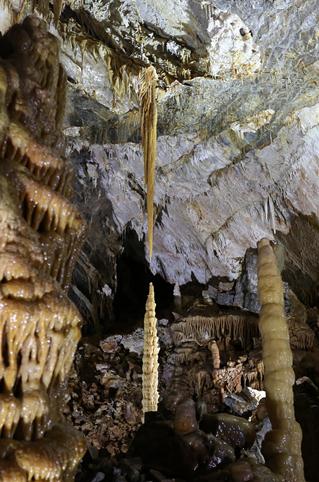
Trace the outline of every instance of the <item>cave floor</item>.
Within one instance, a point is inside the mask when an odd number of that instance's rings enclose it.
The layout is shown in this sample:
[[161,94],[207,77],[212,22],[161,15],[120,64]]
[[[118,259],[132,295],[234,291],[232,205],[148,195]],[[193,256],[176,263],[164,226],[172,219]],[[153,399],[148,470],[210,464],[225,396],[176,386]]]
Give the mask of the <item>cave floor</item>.
[[[144,426],[142,422],[142,363],[143,337],[142,320],[131,329],[111,334],[100,339],[96,337],[84,338],[77,351],[73,373],[70,378],[71,395],[65,414],[75,427],[84,433],[88,443],[88,450],[76,478],[76,482],[125,481],[181,481],[185,480],[208,481],[275,481],[280,480],[265,467],[261,450],[262,440],[271,426],[267,414],[263,384],[263,368],[257,316],[243,310],[225,309],[196,299],[179,317],[173,311],[169,317],[158,321],[158,333],[160,346],[159,365],[159,385],[160,401],[157,413],[147,414]],[[300,325],[300,334],[291,331],[291,340],[294,356],[294,365],[297,381],[295,387],[295,403],[296,417],[304,431],[303,450],[307,480],[316,482],[318,463],[315,455],[319,442],[319,430],[316,422],[319,409],[319,374],[318,370],[319,348],[316,333],[309,337],[311,329],[308,322],[307,327]],[[305,343],[304,329],[308,337]]]

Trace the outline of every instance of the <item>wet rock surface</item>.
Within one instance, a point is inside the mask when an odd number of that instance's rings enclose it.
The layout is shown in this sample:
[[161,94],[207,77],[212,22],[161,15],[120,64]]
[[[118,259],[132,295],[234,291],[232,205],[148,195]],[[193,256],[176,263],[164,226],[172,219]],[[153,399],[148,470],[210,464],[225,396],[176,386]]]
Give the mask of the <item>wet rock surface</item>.
[[301,380],[296,387],[295,398],[295,403],[296,419],[300,424],[304,434],[302,444],[302,448],[305,466],[305,475],[307,480],[315,480],[318,475],[319,463],[317,455],[317,449],[319,441],[319,428],[317,423],[319,412],[319,391],[317,387],[311,383],[311,379],[306,379],[303,384]]
[[189,478],[195,471],[198,466],[198,457],[196,453],[185,440],[174,431],[168,424],[156,422],[143,425],[137,433],[134,439],[132,447],[133,454],[141,456],[143,463],[146,467],[151,467],[164,473],[169,476],[185,477]]
[[221,438],[230,445],[235,448],[250,448],[255,440],[256,433],[255,428],[250,422],[242,418],[226,413],[218,413],[220,414],[205,415],[201,421],[200,428],[207,433],[212,433],[216,438]]

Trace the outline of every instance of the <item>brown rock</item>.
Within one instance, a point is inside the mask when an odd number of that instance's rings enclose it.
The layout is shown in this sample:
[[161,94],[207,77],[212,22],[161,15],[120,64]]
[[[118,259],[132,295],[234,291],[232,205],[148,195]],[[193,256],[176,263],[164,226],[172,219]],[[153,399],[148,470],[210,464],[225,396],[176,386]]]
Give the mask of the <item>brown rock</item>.
[[204,415],[200,424],[200,428],[207,433],[211,433],[217,437],[220,437],[232,446],[236,448],[246,448],[251,446],[256,438],[254,425],[245,419],[226,413],[220,413],[218,414]]
[[176,432],[180,434],[188,434],[194,432],[198,429],[198,423],[196,417],[196,411],[195,404],[193,400],[189,399],[182,402],[177,406],[175,414],[174,423],[174,427]]

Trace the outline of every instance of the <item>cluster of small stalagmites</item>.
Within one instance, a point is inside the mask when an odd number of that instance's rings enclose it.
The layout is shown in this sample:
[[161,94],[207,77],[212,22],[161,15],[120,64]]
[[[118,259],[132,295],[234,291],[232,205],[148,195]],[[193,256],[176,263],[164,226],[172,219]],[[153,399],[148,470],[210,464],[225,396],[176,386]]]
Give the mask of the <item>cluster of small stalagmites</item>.
[[143,398],[142,402],[143,406],[143,413],[152,412],[156,412],[158,404],[158,360],[159,346],[157,332],[157,320],[155,314],[155,307],[154,288],[151,282],[149,288],[149,293],[146,304],[146,311],[144,321],[144,339],[143,362]]
[[[171,372],[166,371],[170,376],[167,380],[167,389],[162,393],[166,409],[171,410],[183,397],[195,395],[204,400],[209,409],[219,409],[220,405],[227,393],[239,393],[246,387],[258,389],[264,389],[264,369],[258,325],[258,316],[245,312],[218,314],[211,313],[211,308],[206,306],[194,306],[186,316],[178,319],[171,325],[170,330],[174,346],[170,356]],[[313,345],[314,335],[311,329],[306,324],[306,311],[291,293],[289,328],[291,348],[310,349]]]
[[264,367],[260,356],[260,359],[252,361],[252,360],[241,361],[240,359],[235,362],[228,362],[227,366],[219,369],[214,369],[212,375],[213,387],[220,389],[221,398],[222,400],[225,393],[237,393],[242,391],[247,386],[259,389],[263,388]]
[[[260,351],[250,351],[254,346],[254,341],[259,336],[257,318],[252,314],[229,314],[204,316],[202,312],[201,315],[188,316],[181,321],[177,320],[171,327],[171,331],[174,344],[174,351],[172,355],[176,364],[185,366],[180,373],[178,369],[174,371],[174,376],[170,385],[173,391],[180,397],[190,393],[189,385],[195,387],[195,393],[203,397],[203,390],[212,394],[216,391],[220,393],[215,402],[216,397],[207,396],[213,400],[213,405],[222,401],[224,392],[239,392],[247,385],[260,389],[263,385],[263,365]],[[187,389],[178,386],[181,378],[183,387],[188,377],[189,381]],[[168,395],[167,409],[171,404],[172,396]]]
[[[203,401],[210,410],[220,410],[227,393],[239,393],[247,386],[258,389],[263,389],[263,382],[264,370],[261,351],[255,350],[243,353],[243,348],[239,346],[237,339],[232,340],[228,337],[224,337],[218,340],[208,338],[200,343],[190,335],[190,339],[182,337],[182,341],[175,341],[168,357],[168,368],[164,368],[166,388],[163,392],[163,399],[166,409],[170,411],[185,397],[195,397]],[[173,324],[171,330],[174,341]]]
[[[6,482],[36,480],[69,481],[85,450],[84,440],[76,431],[61,424],[64,399],[62,388],[66,380],[80,336],[80,316],[66,294],[74,262],[84,231],[84,224],[79,214],[68,199],[70,192],[70,169],[53,147],[58,135],[61,113],[57,111],[63,107],[64,75],[58,62],[58,48],[56,40],[46,32],[39,19],[27,18],[22,25],[17,25],[0,40],[0,114],[0,369],[0,479]],[[44,113],[53,115],[46,120]]]

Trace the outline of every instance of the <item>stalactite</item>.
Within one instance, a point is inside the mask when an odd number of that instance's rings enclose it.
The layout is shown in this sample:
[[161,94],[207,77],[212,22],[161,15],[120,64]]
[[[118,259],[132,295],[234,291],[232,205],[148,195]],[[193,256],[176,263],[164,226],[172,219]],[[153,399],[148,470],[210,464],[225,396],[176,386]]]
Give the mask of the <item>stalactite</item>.
[[173,292],[174,300],[174,306],[176,310],[181,311],[182,307],[182,298],[180,288],[178,284],[176,283],[175,283]]
[[[31,4],[32,12],[33,10],[38,9],[40,13],[46,17],[48,16],[50,11],[49,6],[49,1],[47,0],[33,0],[29,3],[28,0],[23,0],[23,6],[24,8],[27,3]],[[65,1],[63,0],[53,0],[52,3],[53,4],[54,20],[56,24],[58,23]]]
[[204,11],[206,17],[209,21],[212,18],[214,10],[214,8],[211,2],[206,0],[205,0],[201,2],[201,7]]
[[155,315],[155,306],[154,288],[152,283],[149,284],[149,293],[146,304],[146,311],[144,321],[144,342],[143,365],[143,413],[152,412],[157,411],[158,399],[158,357],[159,349],[157,333],[157,321]]
[[201,345],[206,344],[213,339],[220,339],[229,335],[232,340],[237,340],[241,339],[243,343],[243,347],[246,348],[248,344],[252,342],[253,337],[258,337],[258,326],[255,317],[250,315],[225,315],[212,317],[196,316],[189,317],[184,321],[177,323],[172,326],[172,333],[175,344],[179,344],[186,341],[194,341]]
[[263,446],[263,451],[268,465],[276,473],[281,474],[286,482],[304,482],[303,463],[301,452],[301,444],[302,434],[299,424],[295,421],[293,387],[295,376],[292,367],[292,354],[289,342],[289,335],[287,323],[284,314],[284,301],[282,280],[277,265],[275,256],[268,239],[263,239],[258,244],[258,288],[261,305],[259,326],[262,338],[265,385],[267,397],[266,402],[269,415],[272,425],[272,430],[267,434]]
[[63,7],[64,3],[64,0],[54,0],[53,4],[54,14],[54,19],[57,26]]
[[[172,325],[172,333],[175,345],[189,341],[193,341],[201,345],[206,345],[210,340],[214,339],[221,340],[240,340],[244,349],[246,349],[253,343],[253,339],[259,337],[258,320],[254,315],[238,315],[226,314],[228,315],[210,316],[202,316],[198,315],[192,316],[188,316],[186,319]],[[288,324],[291,347],[294,349],[312,349],[314,342],[314,334],[307,324],[297,322],[293,319],[289,319]]]
[[154,196],[155,174],[155,167],[157,148],[157,111],[156,92],[157,76],[155,68],[151,66],[144,70],[142,75],[140,96],[141,102],[141,124],[142,140],[144,155],[144,176],[147,189],[147,209],[148,231],[149,258],[152,258],[153,244],[154,210]]

